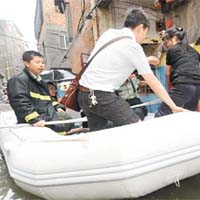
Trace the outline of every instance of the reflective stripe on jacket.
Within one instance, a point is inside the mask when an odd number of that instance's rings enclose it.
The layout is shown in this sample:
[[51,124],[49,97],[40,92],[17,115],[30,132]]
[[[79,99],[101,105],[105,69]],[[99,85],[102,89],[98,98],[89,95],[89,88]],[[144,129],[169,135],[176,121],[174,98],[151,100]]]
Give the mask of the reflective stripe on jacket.
[[[43,81],[39,81],[32,76],[28,71],[26,68],[20,74],[11,78],[8,82],[8,88],[7,86],[9,102],[15,113],[18,121],[18,123],[28,123],[33,124],[41,120],[50,121],[54,120],[58,120],[58,115],[57,117],[56,108],[60,105],[54,103],[49,94],[47,85]],[[62,124],[60,125],[53,125],[49,127],[53,129],[56,131],[63,131],[64,127]]]

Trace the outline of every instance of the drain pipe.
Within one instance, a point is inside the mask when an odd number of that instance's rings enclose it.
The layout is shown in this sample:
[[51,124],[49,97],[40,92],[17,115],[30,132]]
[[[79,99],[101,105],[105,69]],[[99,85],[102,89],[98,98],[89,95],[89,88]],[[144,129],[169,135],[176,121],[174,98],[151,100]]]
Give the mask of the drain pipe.
[[[98,41],[99,35],[99,30],[98,17],[96,7],[97,9],[98,3],[97,4],[95,0],[94,0],[90,0],[91,6],[92,8],[90,12],[88,15],[89,18],[90,16],[92,20],[93,34],[94,39],[94,43],[96,43],[97,39]],[[93,11],[93,13],[92,17],[90,13],[92,13]]]
[[68,41],[71,42],[72,42],[73,38],[72,25],[71,13],[70,6],[70,0],[65,0],[65,14],[67,22],[66,21],[67,26],[68,36],[69,37]]

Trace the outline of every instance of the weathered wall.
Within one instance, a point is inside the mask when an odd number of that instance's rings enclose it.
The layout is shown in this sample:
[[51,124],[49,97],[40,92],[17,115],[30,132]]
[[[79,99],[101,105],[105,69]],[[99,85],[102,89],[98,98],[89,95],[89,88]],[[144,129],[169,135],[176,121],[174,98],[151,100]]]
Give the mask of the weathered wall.
[[[126,14],[128,9],[130,8],[137,7],[141,7],[138,5],[140,5],[138,1],[134,0],[125,1],[123,0],[119,0],[117,1],[113,1],[112,5],[113,27],[118,28],[122,27],[124,18]],[[153,3],[149,5],[149,3],[145,6],[145,2],[142,3],[144,3],[144,7],[143,8],[145,11],[150,21],[150,29],[148,33],[148,37],[151,39],[159,37],[158,36],[155,29],[155,22],[159,16],[160,15],[155,9],[151,9],[150,6],[151,5],[153,5]]]
[[98,24],[99,36],[109,28],[113,27],[113,22],[112,7],[112,3],[109,8],[103,9],[105,8],[99,9],[97,9],[97,20]]
[[200,10],[199,12],[200,6],[200,1],[198,0],[188,0],[187,3],[182,6],[178,7],[176,11],[175,12],[177,16],[177,20],[175,20],[180,22],[176,24],[178,25],[177,26],[183,27],[186,30],[188,37],[189,42],[191,43],[195,42],[198,37],[200,37]]
[[41,29],[39,40],[39,43],[42,43],[44,39],[45,33],[48,26],[49,25],[54,25],[58,27],[64,27],[66,23],[65,16],[66,15],[59,13],[61,12],[56,11],[56,8],[54,4],[54,0],[42,0],[43,16],[43,23]]
[[[112,2],[108,8],[99,8],[94,11],[92,20],[86,20],[84,28],[77,38],[73,43],[70,49],[70,64],[73,72],[76,73],[80,70],[81,64],[81,58],[80,60],[81,53],[89,54],[93,48],[94,44],[100,35],[109,28],[121,28],[127,9],[134,6],[134,1],[137,5],[141,2],[130,0],[132,1],[116,0]],[[81,1],[70,1],[70,5],[72,22],[73,37],[76,37],[78,24],[80,20],[82,14],[81,10],[83,10]],[[149,8],[149,4],[153,7],[153,4],[150,4],[148,0],[148,6],[144,8],[147,12],[150,19],[151,26],[151,30],[149,32],[149,38],[157,38],[158,36],[155,31],[156,11]],[[95,2],[94,0],[85,0],[85,10],[83,20],[85,17],[93,6]]]
[[[10,21],[2,20],[0,19],[0,69],[0,78],[2,74],[3,75],[5,79],[5,81],[9,79],[12,76],[20,72],[24,67],[22,60],[22,55],[24,51],[28,49],[28,44],[24,41],[23,40],[22,35],[20,31],[14,22]],[[0,89],[1,87],[1,82],[0,84]]]
[[[83,53],[89,54],[93,47],[96,41],[101,34],[109,28],[121,28],[126,12],[129,8],[138,7],[142,6],[147,14],[150,21],[150,30],[148,34],[147,38],[144,43],[154,43],[152,49],[156,49],[155,40],[160,41],[159,35],[156,31],[156,21],[163,19],[162,12],[154,7],[154,0],[113,0],[108,8],[96,9],[93,15],[93,20],[86,20],[84,28],[81,33],[78,37],[78,39],[74,41],[72,47],[70,51],[70,60],[72,71],[76,73],[80,70],[81,62],[80,56],[82,52]],[[170,12],[174,18],[174,23],[176,26],[180,26],[187,30],[189,42],[194,42],[200,35],[200,22],[198,19],[200,18],[200,14],[199,10],[200,6],[200,0],[188,0],[185,4],[181,5]],[[77,32],[78,22],[80,21],[81,11],[81,1],[70,1],[70,5],[72,16],[72,22],[73,36],[75,36]],[[95,1],[93,0],[86,0],[86,6],[84,16],[85,17],[88,13]]]
[[[89,54],[91,51],[94,45],[93,30],[92,24],[92,20],[85,20],[86,15],[87,15],[90,10],[91,7],[90,0],[86,0],[85,3],[85,8],[82,1],[70,1],[71,16],[72,22],[72,26],[73,38],[76,38],[71,45],[69,57],[70,61],[70,65],[72,69],[72,72],[77,73],[78,73],[81,68],[81,54]],[[83,29],[79,33],[78,31],[78,27],[82,27],[83,23],[85,24]]]
[[[200,1],[198,0],[186,0],[182,2],[183,3],[177,6],[179,7],[175,6],[174,9],[172,6],[169,12],[166,16],[173,18],[174,26],[179,27],[183,27],[185,31],[186,30],[188,37],[190,43],[193,43],[200,35],[200,20],[199,22],[200,14],[199,10],[200,6]],[[160,13],[162,12],[160,11],[159,11]]]
[[43,0],[44,18],[47,24],[53,24],[60,25],[60,26],[64,25],[66,21],[65,19],[65,15],[59,12],[59,11],[56,7],[54,3],[54,0]]
[[56,7],[54,3],[54,0],[42,0],[43,6],[42,5],[43,11],[43,23],[42,25],[38,42],[39,44],[38,48],[40,52],[42,52],[45,57],[46,61],[46,68],[48,69],[52,68],[61,67],[61,64],[65,55],[67,46],[67,41],[65,40],[67,37],[66,19],[64,14],[60,13],[58,9]]

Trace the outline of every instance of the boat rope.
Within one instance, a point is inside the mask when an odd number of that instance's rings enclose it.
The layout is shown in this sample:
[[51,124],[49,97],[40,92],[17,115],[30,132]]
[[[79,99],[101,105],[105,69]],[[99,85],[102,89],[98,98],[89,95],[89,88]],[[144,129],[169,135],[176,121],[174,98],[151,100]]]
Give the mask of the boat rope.
[[180,182],[178,177],[176,177],[175,182],[176,187],[180,188],[178,187],[180,187]]

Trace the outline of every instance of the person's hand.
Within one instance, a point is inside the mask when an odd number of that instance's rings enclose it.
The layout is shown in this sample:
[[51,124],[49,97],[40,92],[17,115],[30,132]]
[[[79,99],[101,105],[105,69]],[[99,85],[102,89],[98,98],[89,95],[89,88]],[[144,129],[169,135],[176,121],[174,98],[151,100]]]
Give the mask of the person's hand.
[[181,112],[190,111],[188,110],[178,106],[175,106],[172,110],[173,113]]
[[160,62],[158,58],[154,56],[151,56],[147,57],[149,64],[156,66],[159,65]]
[[81,128],[74,128],[68,131],[67,131],[65,135],[70,135],[79,133],[83,132],[84,133],[88,132],[90,130],[87,128],[83,128],[79,127]]
[[61,108],[57,108],[57,112],[66,112]]
[[35,127],[44,127],[45,125],[45,121],[43,120],[41,120],[32,125]]

